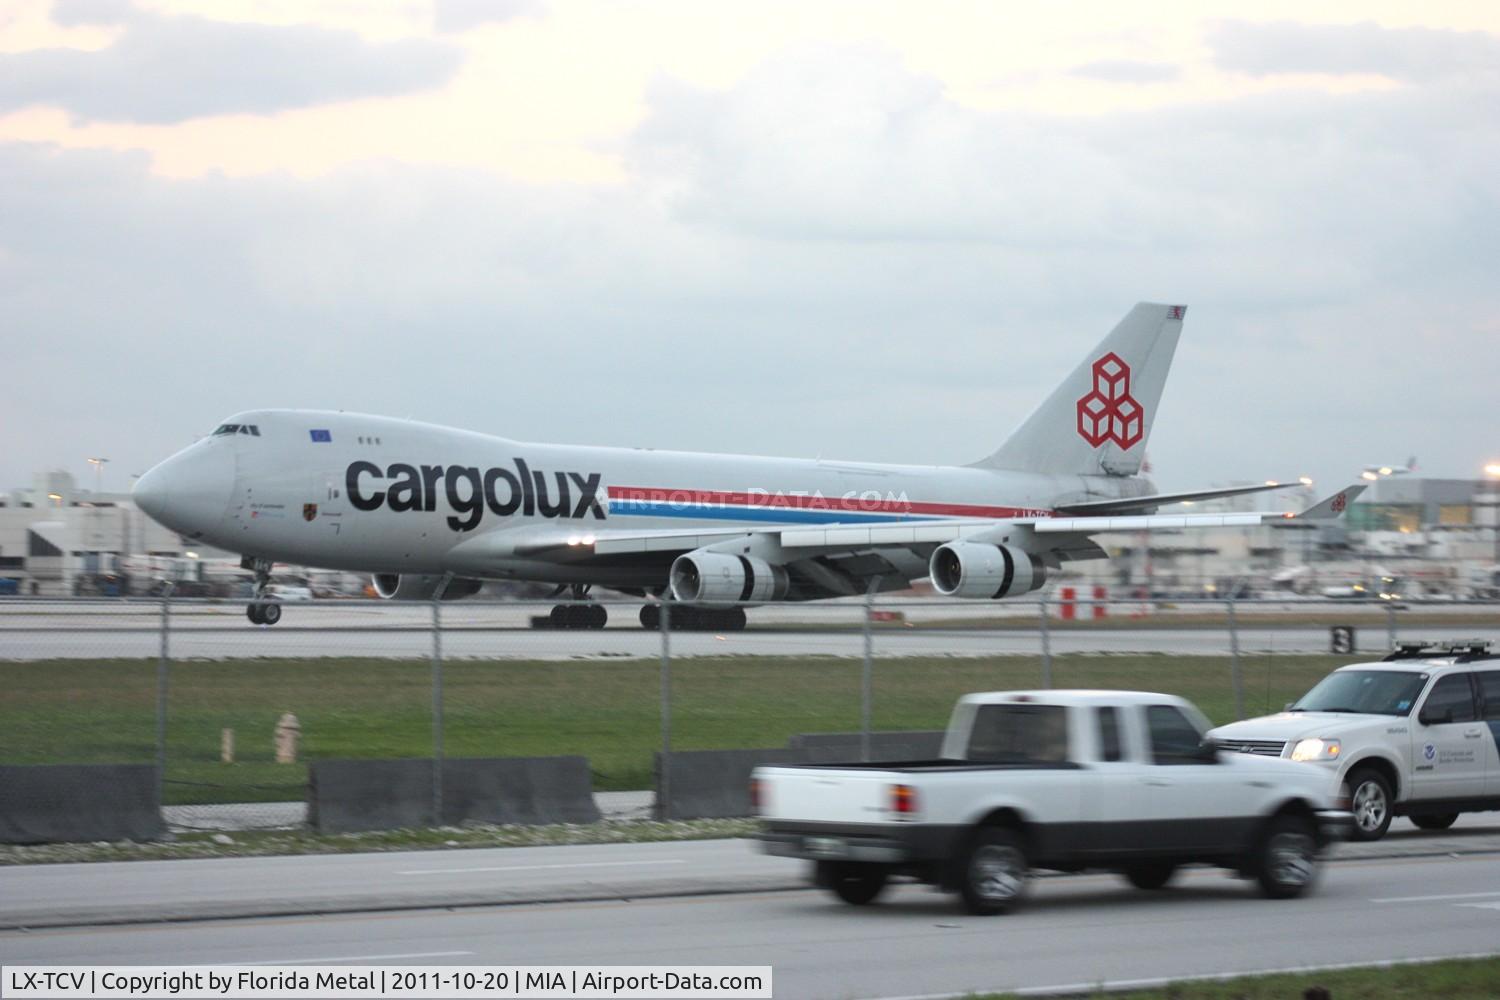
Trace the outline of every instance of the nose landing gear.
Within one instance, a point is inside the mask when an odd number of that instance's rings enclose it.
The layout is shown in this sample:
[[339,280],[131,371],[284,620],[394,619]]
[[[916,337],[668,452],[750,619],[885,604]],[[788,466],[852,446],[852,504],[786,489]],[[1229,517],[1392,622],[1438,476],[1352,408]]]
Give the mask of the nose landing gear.
[[254,595],[246,608],[247,617],[252,624],[263,625],[275,625],[281,620],[281,604],[264,597],[270,581],[272,562],[265,559],[246,557],[242,560],[241,567],[252,569],[255,575]]

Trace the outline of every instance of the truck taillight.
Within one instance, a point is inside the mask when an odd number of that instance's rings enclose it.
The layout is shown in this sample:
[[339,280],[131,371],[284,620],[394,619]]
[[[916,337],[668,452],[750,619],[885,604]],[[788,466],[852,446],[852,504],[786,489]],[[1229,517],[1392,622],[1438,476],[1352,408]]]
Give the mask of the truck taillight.
[[750,803],[753,809],[758,811],[762,805],[763,797],[762,783],[760,779],[752,778],[749,784],[749,791]]
[[891,809],[895,814],[905,816],[914,816],[918,810],[918,803],[915,789],[911,786],[903,784],[896,784],[891,786]]

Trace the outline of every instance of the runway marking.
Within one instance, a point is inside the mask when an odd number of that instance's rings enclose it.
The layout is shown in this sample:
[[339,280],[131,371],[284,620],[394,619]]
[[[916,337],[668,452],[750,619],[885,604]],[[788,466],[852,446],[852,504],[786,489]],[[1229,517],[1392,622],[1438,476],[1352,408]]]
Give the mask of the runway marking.
[[670,859],[666,860],[654,860],[528,865],[456,868],[408,870],[394,873],[400,875],[419,875],[538,870],[607,867],[686,864],[684,859]]
[[1473,908],[1490,909],[1500,911],[1500,901],[1487,903],[1468,903],[1456,904],[1460,907]]
[[1500,896],[1500,892],[1476,892],[1471,893],[1432,895],[1420,896],[1376,898],[1369,900],[1373,903],[1393,903],[1443,901],[1486,898]]

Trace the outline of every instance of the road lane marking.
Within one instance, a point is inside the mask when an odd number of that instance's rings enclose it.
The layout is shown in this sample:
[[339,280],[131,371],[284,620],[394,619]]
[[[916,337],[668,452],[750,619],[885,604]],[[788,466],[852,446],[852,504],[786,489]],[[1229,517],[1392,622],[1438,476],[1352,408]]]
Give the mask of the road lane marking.
[[1500,896],[1500,892],[1477,892],[1473,893],[1450,894],[1400,897],[1374,898],[1369,901],[1373,903],[1392,903],[1444,901],[1487,898]]
[[685,864],[686,860],[678,859],[658,860],[601,862],[481,867],[407,870],[394,873],[400,875],[420,875],[537,870],[606,867],[630,867],[652,865],[664,865]]
[[1500,911],[1500,901],[1487,903],[1467,903],[1455,904],[1462,907],[1473,908],[1490,909]]

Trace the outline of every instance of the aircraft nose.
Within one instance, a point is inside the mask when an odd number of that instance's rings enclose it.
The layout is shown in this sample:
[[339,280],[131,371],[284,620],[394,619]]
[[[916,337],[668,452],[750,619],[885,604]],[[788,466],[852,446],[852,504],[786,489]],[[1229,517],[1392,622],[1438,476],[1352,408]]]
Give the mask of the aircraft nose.
[[221,442],[208,440],[182,451],[147,471],[135,484],[131,493],[137,506],[156,521],[181,534],[198,535],[213,529],[223,520],[233,491],[235,469],[232,451]]

